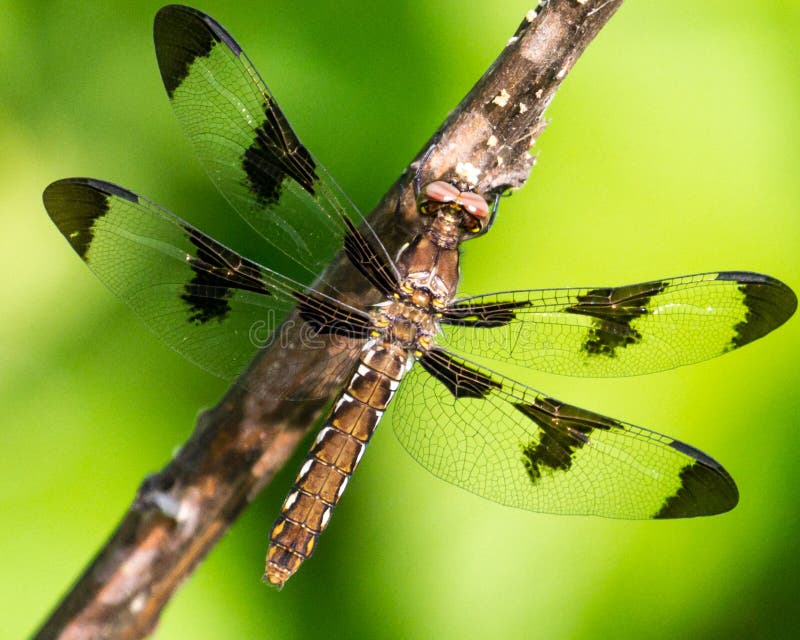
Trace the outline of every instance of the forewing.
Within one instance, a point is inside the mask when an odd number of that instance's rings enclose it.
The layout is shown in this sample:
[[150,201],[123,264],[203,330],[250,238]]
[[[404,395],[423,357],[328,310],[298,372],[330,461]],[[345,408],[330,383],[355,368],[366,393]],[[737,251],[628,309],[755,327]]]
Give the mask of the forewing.
[[[154,34],[157,57],[164,85],[176,114],[211,179],[241,216],[274,248],[285,254],[301,267],[298,278],[308,285],[342,248],[351,224],[361,225],[362,217],[329,175],[299,140],[253,65],[237,43],[213,18],[188,7],[172,5],[160,9],[155,19]],[[360,229],[375,246],[381,245],[365,223]],[[381,246],[382,259],[389,260]]]
[[547,289],[496,293],[459,300],[444,314],[441,344],[466,355],[510,362],[539,370],[560,374],[596,377],[635,375],[664,370],[709,359],[742,346],[765,335],[785,322],[795,311],[798,302],[791,289],[780,281],[762,274],[743,272],[720,272],[685,276],[613,288]]
[[721,513],[734,507],[739,499],[737,489],[729,474],[717,462],[688,444],[651,431],[569,405],[440,350],[433,350],[421,358],[404,379],[393,403],[398,419],[393,420],[395,432],[405,449],[432,474],[497,503],[534,511],[557,514],[577,514],[636,519],[693,517]]
[[189,360],[226,380],[236,377],[261,349],[280,337],[272,332],[296,304],[310,329],[307,335],[311,344],[340,335],[365,339],[369,329],[368,316],[312,290],[305,291],[297,284],[239,255],[157,205],[117,185],[92,179],[72,178],[53,183],[44,192],[44,204],[51,218],[76,252],[108,287],[126,302],[159,337]]

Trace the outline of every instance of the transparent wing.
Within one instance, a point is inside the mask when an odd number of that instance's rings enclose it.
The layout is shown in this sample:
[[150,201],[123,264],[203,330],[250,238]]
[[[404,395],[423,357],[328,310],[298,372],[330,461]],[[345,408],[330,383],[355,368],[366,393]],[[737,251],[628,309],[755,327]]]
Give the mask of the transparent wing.
[[780,281],[762,274],[743,272],[719,272],[685,276],[612,288],[546,289],[495,293],[458,300],[442,318],[443,334],[440,344],[463,354],[517,364],[552,373],[595,377],[635,375],[664,370],[709,359],[742,346],[765,335],[785,322],[795,311],[798,302],[792,290]]
[[[310,347],[332,336],[367,339],[370,318],[362,312],[312,290],[304,290],[302,286],[239,255],[157,205],[115,184],[84,178],[72,178],[53,183],[44,192],[44,203],[49,215],[76,252],[108,287],[126,302],[157,335],[186,358],[212,373],[227,379],[235,378],[250,362],[259,350],[279,338],[273,332],[296,304],[311,330],[309,338]],[[343,352],[341,361],[333,366],[351,366],[353,356]]]
[[402,445],[423,466],[438,477],[498,503],[529,510],[557,514],[577,514],[636,519],[690,517],[721,513],[734,507],[739,499],[735,483],[719,463],[687,444],[652,431],[568,405],[439,349],[424,355],[405,377],[395,398],[394,429]]
[[382,258],[391,266],[389,257],[354,206],[297,137],[255,68],[235,40],[212,18],[197,10],[171,4],[161,9],[155,18],[154,35],[157,58],[165,87],[176,114],[211,179],[234,208],[266,241],[301,267],[298,280],[309,285],[342,248],[344,239],[351,227],[361,225],[361,230],[382,253]]

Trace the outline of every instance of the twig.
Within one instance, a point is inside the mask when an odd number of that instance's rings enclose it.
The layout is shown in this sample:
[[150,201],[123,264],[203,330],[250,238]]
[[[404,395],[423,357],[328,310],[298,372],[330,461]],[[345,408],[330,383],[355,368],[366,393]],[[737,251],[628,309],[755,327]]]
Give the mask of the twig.
[[[166,468],[144,481],[120,525],[37,634],[37,638],[141,638],[153,632],[163,607],[241,512],[281,468],[343,382],[345,372],[333,377],[324,365],[331,355],[326,349],[303,350],[297,331],[283,329],[292,340],[267,348],[215,407],[202,415],[192,436]],[[551,0],[536,12],[530,11],[505,49],[368,217],[392,254],[416,231],[413,179],[420,172],[423,183],[440,176],[451,177],[456,166],[477,177],[479,192],[493,192],[522,186],[534,162],[528,152],[546,124],[542,116],[559,85],[589,43],[618,8],[622,0]],[[343,289],[359,281],[342,255],[326,271],[325,280]],[[273,389],[278,382],[282,388],[311,386],[321,390],[318,399],[306,402],[288,400]],[[375,292],[363,286],[348,293],[366,301],[376,301]]]

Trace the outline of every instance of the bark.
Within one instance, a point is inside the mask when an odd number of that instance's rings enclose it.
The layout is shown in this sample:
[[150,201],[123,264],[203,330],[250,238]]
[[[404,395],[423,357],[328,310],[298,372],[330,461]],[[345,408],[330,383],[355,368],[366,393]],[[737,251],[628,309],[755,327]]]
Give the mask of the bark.
[[[136,497],[117,528],[37,633],[37,638],[142,638],[153,632],[164,606],[242,511],[282,467],[341,386],[349,370],[343,365],[331,373],[331,363],[345,363],[347,352],[356,353],[359,345],[351,344],[338,356],[325,349],[302,349],[298,318],[291,316],[282,333],[290,339],[267,348],[225,395],[218,405],[201,416],[193,434],[166,468],[143,481]],[[535,12],[529,12],[498,58],[428,142],[368,218],[392,254],[416,232],[415,179],[424,184],[439,177],[473,179],[480,193],[497,193],[522,186],[535,162],[529,151],[546,125],[543,114],[560,84],[590,42],[618,8],[623,0],[552,0]],[[376,302],[376,293],[361,282],[341,254],[327,270],[323,279],[354,298]],[[311,400],[298,402],[288,390],[310,389]]]

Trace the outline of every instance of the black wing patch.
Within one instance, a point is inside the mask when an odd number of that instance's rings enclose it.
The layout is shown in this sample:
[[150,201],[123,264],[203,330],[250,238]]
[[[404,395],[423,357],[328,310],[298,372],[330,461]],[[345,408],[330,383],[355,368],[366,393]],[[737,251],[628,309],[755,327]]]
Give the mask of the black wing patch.
[[138,197],[133,193],[121,187],[88,178],[76,178],[73,182],[63,181],[59,184],[59,188],[46,190],[43,197],[45,207],[62,233],[76,252],[87,263],[87,254],[94,237],[95,223],[109,212],[110,201],[106,192],[134,203],[138,203]]
[[596,289],[578,297],[578,303],[565,309],[566,312],[589,316],[595,319],[595,325],[589,333],[582,347],[587,354],[611,357],[615,356],[617,350],[641,342],[642,334],[631,326],[632,321],[648,313],[647,305],[652,297],[665,290],[667,283],[657,281],[623,287]]
[[[170,42],[168,56],[159,56],[158,60],[161,76],[169,97],[172,98],[176,88],[180,86],[189,73],[190,67],[197,57],[207,57],[216,42],[224,42],[238,55],[241,50],[231,36],[211,17],[189,7],[170,5],[160,9],[156,16],[154,24],[154,38],[155,42]],[[206,27],[199,29],[195,27],[199,23]]]
[[447,324],[480,328],[493,328],[507,325],[517,317],[515,311],[530,306],[530,302],[524,300],[474,304],[464,303],[454,305],[444,311],[442,315],[442,321]]
[[573,454],[589,442],[589,436],[595,429],[606,430],[613,428],[621,429],[622,425],[610,418],[570,405],[565,404],[551,398],[544,397],[535,399],[531,404],[515,403],[516,408],[538,425],[540,429],[538,441],[534,440],[522,444],[523,464],[532,482],[537,483],[540,479],[544,469],[567,471],[572,465]]
[[256,130],[256,137],[252,145],[245,151],[242,166],[258,202],[264,206],[276,204],[280,200],[282,184],[286,177],[291,178],[311,195],[315,195],[314,183],[320,179],[316,172],[316,165],[310,153],[295,136],[289,135],[292,131],[283,113],[274,101],[269,100],[263,105],[265,120]]
[[368,281],[379,291],[389,298],[397,289],[399,285],[394,269],[384,258],[385,254],[377,251],[349,219],[343,218],[348,230],[344,239],[344,249],[349,260]]
[[682,469],[679,475],[680,487],[677,492],[668,498],[661,509],[653,518],[658,519],[667,519],[689,517],[695,516],[696,506],[700,502],[709,513],[721,513],[729,510],[738,503],[739,497],[738,490],[731,476],[720,464],[701,451],[681,441],[673,440],[669,446],[695,460]]
[[298,302],[298,312],[300,316],[316,334],[326,334],[358,339],[369,339],[372,328],[369,316],[337,304],[335,300],[317,295],[313,292],[295,292],[294,297]]
[[424,369],[443,384],[456,399],[465,398],[483,398],[494,388],[500,388],[500,384],[496,382],[490,377],[454,359],[443,350],[435,349],[424,354],[419,360]]
[[192,323],[201,324],[214,320],[222,321],[231,310],[229,302],[234,289],[249,291],[265,295],[271,295],[263,283],[261,267],[248,260],[187,224],[184,228],[188,239],[197,249],[195,256],[187,256],[187,261],[194,274],[193,278],[185,285],[181,298],[189,307],[189,318]]
[[790,288],[776,279],[766,275],[746,272],[723,272],[718,275],[717,279],[727,281],[740,281],[739,289],[744,297],[743,302],[747,309],[744,319],[734,326],[736,334],[732,340],[730,349],[738,348],[762,337],[787,320],[797,309],[797,298]]

